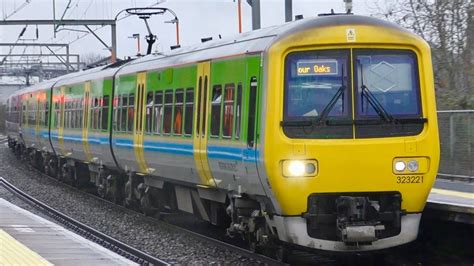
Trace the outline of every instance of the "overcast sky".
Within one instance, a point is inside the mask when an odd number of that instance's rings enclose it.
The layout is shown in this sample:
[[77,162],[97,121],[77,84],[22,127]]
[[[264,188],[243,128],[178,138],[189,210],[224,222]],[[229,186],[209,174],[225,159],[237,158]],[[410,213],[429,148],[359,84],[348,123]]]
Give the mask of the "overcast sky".
[[[119,11],[129,7],[157,6],[170,8],[176,13],[180,21],[180,41],[182,46],[190,45],[199,42],[202,37],[216,37],[220,34],[224,37],[231,36],[238,34],[237,0],[168,0],[156,6],[158,0],[71,0],[70,8],[65,13],[64,19],[113,19]],[[71,43],[71,53],[84,54],[101,54],[105,56],[110,55],[103,45],[91,35],[78,39],[85,34],[83,32],[60,30],[53,39],[53,26],[39,26],[39,39],[36,40],[36,26],[29,26],[23,36],[21,42]],[[53,0],[1,0],[1,19],[53,19]],[[136,17],[129,17],[118,21],[117,29],[118,57],[122,58],[136,53],[137,42],[129,37],[136,33],[140,33],[142,54],[146,49],[144,38],[147,33],[144,22]],[[301,14],[306,18],[329,12],[331,8],[338,12],[344,12],[344,5],[343,0],[293,0],[293,16]],[[153,16],[149,21],[152,31],[159,38],[153,51],[169,50],[169,46],[176,43],[175,26],[164,22],[172,19],[171,14]],[[265,27],[284,23],[284,0],[261,0],[261,26]],[[0,26],[0,42],[16,42],[18,37],[24,26]],[[377,0],[353,0],[353,13],[361,15],[367,15],[371,14],[371,8]],[[251,19],[251,9],[246,0],[242,0],[242,24],[244,32],[252,30]],[[56,18],[60,18],[65,10],[69,0],[56,0]],[[105,27],[96,31],[106,43],[110,45],[110,27]],[[15,48],[14,53],[22,53],[24,48]],[[39,48],[35,50],[29,49],[27,53],[40,52]],[[85,27],[67,27],[84,31]],[[9,53],[8,48],[3,48],[3,53]],[[44,47],[42,53],[50,53]]]

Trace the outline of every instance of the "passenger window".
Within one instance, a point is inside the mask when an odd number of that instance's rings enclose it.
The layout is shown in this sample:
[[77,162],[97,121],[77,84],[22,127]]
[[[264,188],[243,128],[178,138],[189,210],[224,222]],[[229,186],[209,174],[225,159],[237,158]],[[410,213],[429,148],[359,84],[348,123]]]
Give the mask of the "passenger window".
[[161,132],[162,123],[163,113],[163,93],[161,92],[156,92],[155,96],[154,107],[154,127],[153,132],[157,133],[155,134],[160,134]]
[[119,100],[120,98],[116,96],[113,101],[113,111],[114,109],[113,118],[113,129],[114,131],[118,131],[118,124],[120,120],[119,119]]
[[93,117],[93,129],[97,130],[98,129],[100,114],[100,99],[98,98],[94,98]]
[[235,131],[235,138],[238,139],[240,138],[241,126],[242,100],[242,85],[240,82],[237,87],[237,93],[236,108],[236,112]]
[[184,123],[185,123],[184,127],[184,131],[185,135],[189,135],[188,136],[192,134],[193,118],[193,111],[194,95],[193,88],[188,88],[186,91],[186,97],[185,112]]
[[211,136],[215,137],[219,137],[220,126],[222,95],[222,89],[221,85],[214,85],[213,88],[212,92],[211,121]]
[[183,108],[184,94],[183,89],[177,89],[175,93],[175,99],[174,112],[173,133],[176,135],[181,135],[182,133],[182,122]]
[[121,113],[119,121],[120,127],[119,126],[120,131],[124,132],[126,131],[127,119],[127,115],[128,99],[128,95],[122,95],[121,98],[122,98],[121,103],[121,109],[120,107]]
[[153,114],[152,115],[153,107],[153,92],[149,92],[148,94],[147,92],[146,105],[146,126],[145,131],[146,133],[150,133],[152,132],[152,128]]
[[228,138],[232,138],[233,126],[234,104],[234,91],[235,85],[233,84],[226,84],[225,86],[224,99],[224,115],[223,132],[223,136]]
[[45,104],[45,119],[44,123],[45,127],[48,127],[49,117],[49,104],[47,101]]
[[101,125],[102,130],[107,130],[108,128],[108,122],[109,104],[109,96],[104,96],[102,100],[102,112]]
[[167,134],[171,133],[172,110],[173,106],[173,91],[171,90],[167,90],[165,93],[164,113],[164,118],[163,133]]
[[128,112],[127,127],[127,131],[129,132],[133,132],[134,120],[135,107],[134,104],[135,104],[134,100],[134,93],[133,93],[129,95],[128,106]]

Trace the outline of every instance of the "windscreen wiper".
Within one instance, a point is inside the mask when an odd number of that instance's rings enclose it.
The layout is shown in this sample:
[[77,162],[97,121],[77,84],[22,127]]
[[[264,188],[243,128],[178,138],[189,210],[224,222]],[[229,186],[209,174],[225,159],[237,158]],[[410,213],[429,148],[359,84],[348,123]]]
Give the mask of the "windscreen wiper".
[[322,112],[320,116],[315,119],[315,123],[318,124],[319,124],[325,120],[335,105],[339,99],[341,97],[342,97],[342,101],[344,105],[344,92],[346,88],[344,85],[341,85],[337,92],[336,93],[325,107]]
[[359,63],[361,67],[360,69],[361,75],[361,105],[363,110],[363,98],[366,97],[367,101],[374,109],[377,113],[383,120],[387,122],[391,122],[393,121],[393,117],[384,109],[382,105],[370,91],[366,85],[364,85],[363,65]]
[[[329,114],[336,104],[340,97],[342,97],[342,108],[344,108],[344,92],[346,88],[344,84],[344,64],[341,64],[341,85],[337,91],[336,93],[325,107],[322,112],[321,114],[315,121],[316,124],[320,124],[325,121]],[[344,112],[344,110],[341,111]]]
[[393,117],[384,109],[382,105],[370,91],[367,86],[363,85],[361,85],[361,99],[362,103],[363,101],[364,96],[366,98],[368,103],[372,106],[377,113],[383,120],[387,122],[391,122],[393,121]]

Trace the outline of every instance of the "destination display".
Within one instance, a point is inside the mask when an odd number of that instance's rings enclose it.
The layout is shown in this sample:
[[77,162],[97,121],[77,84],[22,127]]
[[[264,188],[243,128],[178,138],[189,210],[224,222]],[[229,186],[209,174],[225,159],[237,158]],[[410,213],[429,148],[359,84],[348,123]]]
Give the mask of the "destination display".
[[314,59],[316,60],[301,60],[297,62],[297,76],[309,76],[330,75],[338,75],[338,64],[337,60],[320,59],[322,60]]

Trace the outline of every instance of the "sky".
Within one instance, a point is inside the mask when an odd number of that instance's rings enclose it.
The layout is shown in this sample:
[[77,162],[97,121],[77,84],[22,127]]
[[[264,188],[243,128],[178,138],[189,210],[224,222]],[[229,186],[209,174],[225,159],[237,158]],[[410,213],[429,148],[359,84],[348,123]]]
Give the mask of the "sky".
[[[69,7],[64,15],[64,19],[113,19],[119,11],[131,7],[145,7],[150,6],[171,8],[177,15],[180,22],[180,45],[185,46],[200,42],[200,38],[209,37],[218,38],[219,34],[223,37],[230,37],[238,34],[238,0],[71,0],[0,0],[0,11],[1,19],[53,19],[53,2],[55,2],[56,18],[60,18],[70,1]],[[53,26],[38,26],[39,39],[36,39],[36,26],[28,26],[20,42],[70,43],[71,53],[83,55],[99,54],[105,56],[109,55],[108,50],[94,37],[90,34],[82,37],[85,33],[76,30],[84,31],[85,27],[66,27],[77,31],[67,30],[63,28],[53,36]],[[118,58],[135,55],[137,51],[137,40],[130,37],[134,34],[140,34],[142,54],[146,51],[146,43],[144,39],[147,32],[143,21],[135,16],[125,17],[121,14],[117,26]],[[164,23],[174,18],[168,13],[163,15],[152,16],[149,20],[151,30],[158,38],[153,50],[159,52],[169,50],[170,46],[176,44],[176,37],[175,24]],[[319,13],[328,13],[332,8],[337,12],[344,12],[344,5],[343,0],[293,0],[293,16],[302,14],[305,18],[315,16]],[[284,0],[261,0],[261,28],[285,23]],[[0,42],[16,42],[24,26],[0,26]],[[367,15],[371,14],[371,8],[378,0],[353,0],[353,13],[360,15]],[[242,26],[243,32],[252,30],[251,19],[251,8],[246,0],[242,0]],[[110,26],[105,26],[95,32],[110,46]],[[44,48],[38,48],[26,50],[21,47],[15,48],[14,53],[50,53]],[[9,48],[2,47],[2,54],[9,52]],[[90,28],[96,29],[97,25]]]

